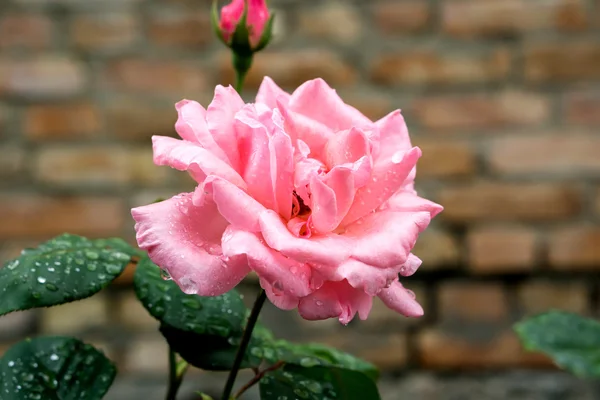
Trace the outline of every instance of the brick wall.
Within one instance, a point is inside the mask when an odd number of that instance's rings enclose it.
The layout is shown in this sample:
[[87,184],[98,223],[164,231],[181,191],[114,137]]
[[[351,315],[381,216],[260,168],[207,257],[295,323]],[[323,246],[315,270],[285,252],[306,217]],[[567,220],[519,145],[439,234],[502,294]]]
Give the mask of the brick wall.
[[[264,317],[285,336],[333,343],[374,361],[386,370],[460,370],[549,366],[542,358],[523,353],[509,326],[521,316],[554,307],[599,316],[600,303],[600,85],[600,2],[596,0],[271,0],[278,13],[276,42],[256,59],[245,93],[249,100],[264,74],[288,88],[320,75],[369,117],[377,118],[396,108],[402,108],[416,145],[422,146],[418,185],[422,193],[447,207],[417,244],[416,253],[425,261],[420,272],[406,281],[423,302],[427,315],[419,320],[403,320],[376,303],[370,321],[345,328],[330,322],[306,323],[292,314],[269,309]],[[3,0],[0,8],[0,260],[14,256],[21,248],[64,231],[92,236],[118,235],[133,239],[129,208],[191,188],[191,183],[183,174],[152,166],[149,137],[153,134],[172,134],[176,115],[173,102],[188,96],[207,104],[215,84],[232,82],[228,54],[209,31],[209,0]],[[127,286],[127,276],[103,296],[54,309],[15,315],[0,320],[0,338],[6,344],[32,331],[75,333],[103,346],[127,373],[164,371],[167,351]],[[251,294],[252,281],[243,288]]]

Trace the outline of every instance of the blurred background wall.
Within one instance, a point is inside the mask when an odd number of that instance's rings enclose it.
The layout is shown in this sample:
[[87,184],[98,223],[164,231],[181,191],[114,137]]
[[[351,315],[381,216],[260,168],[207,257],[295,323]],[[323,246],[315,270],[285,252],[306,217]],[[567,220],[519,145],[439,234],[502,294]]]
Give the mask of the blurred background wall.
[[[277,15],[276,42],[257,57],[244,94],[250,100],[264,74],[290,90],[308,78],[322,77],[349,102],[374,119],[401,107],[416,145],[423,149],[417,179],[419,191],[447,208],[418,242],[415,253],[425,261],[416,275],[403,280],[423,304],[427,315],[419,320],[404,319],[376,302],[370,320],[344,327],[333,321],[309,323],[292,314],[268,308],[264,318],[278,333],[292,339],[325,341],[371,360],[387,372],[382,386],[386,399],[600,399],[592,386],[556,372],[544,358],[524,353],[510,327],[518,319],[553,307],[599,317],[600,303],[600,1],[591,0],[271,0]],[[134,240],[129,208],[193,188],[185,174],[152,165],[150,136],[154,134],[174,135],[174,102],[187,97],[208,105],[215,85],[232,83],[228,54],[210,31],[208,0],[1,0],[0,11],[0,260],[12,258],[23,248],[65,231],[94,237],[121,236]],[[136,302],[130,287],[131,270],[102,296],[66,306],[0,318],[0,352],[16,340],[35,332],[76,334],[102,347],[118,364],[123,374],[109,399],[160,398],[167,362],[166,349],[154,322]],[[250,302],[256,285],[250,278],[243,288]],[[194,373],[191,384],[202,382],[203,375]]]

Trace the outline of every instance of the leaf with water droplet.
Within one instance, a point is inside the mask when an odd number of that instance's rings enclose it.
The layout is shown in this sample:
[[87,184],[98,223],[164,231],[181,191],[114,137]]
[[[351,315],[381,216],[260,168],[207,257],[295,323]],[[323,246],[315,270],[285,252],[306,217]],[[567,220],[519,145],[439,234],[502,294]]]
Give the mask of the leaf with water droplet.
[[326,398],[333,400],[381,400],[375,382],[368,376],[358,371],[336,367],[325,367],[321,366],[303,367],[296,365],[285,365],[284,367],[268,373],[260,382],[260,392],[261,400],[281,400],[282,398],[308,400],[322,400]]
[[32,339],[28,339],[18,343],[9,349],[0,360],[0,398],[2,393],[11,393],[10,399],[18,400],[23,399],[62,399],[99,400],[106,394],[116,375],[116,368],[102,353],[91,346],[73,338],[65,337],[40,337]]
[[552,358],[557,365],[582,378],[600,378],[600,322],[592,319],[583,317],[576,314],[560,311],[551,311],[520,322],[515,325],[515,330],[520,337],[525,348],[530,351],[536,351],[544,353]]
[[[139,250],[135,249],[122,240],[117,238],[91,240],[77,235],[63,234],[40,245],[36,248],[25,249],[19,257],[5,264],[5,268],[0,268],[0,316],[11,312],[41,307],[48,307],[86,298],[98,292],[119,276],[132,259],[140,254]],[[103,274],[91,273],[100,268]],[[74,267],[86,265],[86,268]]]

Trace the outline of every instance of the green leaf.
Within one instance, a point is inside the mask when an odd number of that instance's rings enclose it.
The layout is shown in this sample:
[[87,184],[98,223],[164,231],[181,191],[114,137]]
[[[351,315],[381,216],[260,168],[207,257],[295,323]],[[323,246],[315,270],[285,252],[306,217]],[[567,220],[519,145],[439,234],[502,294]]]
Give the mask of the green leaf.
[[261,400],[300,399],[305,400],[380,400],[376,383],[363,373],[342,368],[328,367],[304,367],[293,365],[287,365],[282,368],[267,374],[260,382],[260,390]]
[[515,329],[521,339],[524,346],[527,350],[543,352],[551,357],[557,365],[580,377],[600,377],[600,322],[570,313],[558,311],[551,311],[516,324]]
[[350,370],[361,372],[374,381],[378,379],[379,373],[378,369],[372,364],[354,356],[331,347],[316,343],[300,344],[291,343],[284,340],[279,340],[274,344],[277,351],[276,358],[287,363],[299,365],[304,367],[319,366],[339,367]]
[[138,264],[134,278],[134,288],[137,296],[149,313],[163,324],[173,328],[198,334],[211,335],[226,338],[242,334],[246,308],[240,295],[236,290],[232,290],[222,295],[213,297],[205,297],[185,294],[178,285],[163,273],[148,257],[144,255]]
[[92,240],[75,235],[63,234],[32,249],[25,249],[19,257],[6,263],[0,271],[0,316],[16,311],[40,307],[48,307],[86,298],[91,296],[101,290],[122,273],[125,268],[139,252],[122,240],[117,238]]
[[92,400],[101,399],[111,386],[116,374],[116,368],[100,351],[76,339],[67,337],[41,337],[33,339],[28,339],[16,344],[6,352],[0,362],[0,398],[14,400]]

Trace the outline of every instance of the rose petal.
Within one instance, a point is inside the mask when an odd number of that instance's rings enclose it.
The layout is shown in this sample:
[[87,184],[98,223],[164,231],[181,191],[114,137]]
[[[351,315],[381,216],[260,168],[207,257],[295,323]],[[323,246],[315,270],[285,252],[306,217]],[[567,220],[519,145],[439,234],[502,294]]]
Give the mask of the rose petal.
[[413,275],[421,265],[422,264],[422,260],[413,254],[411,253],[408,257],[405,263],[401,266],[400,271],[399,270],[400,275],[407,277]]
[[277,101],[286,106],[289,102],[290,96],[287,92],[283,91],[270,77],[264,77],[262,82],[259,88],[256,98],[256,103],[262,103],[273,109],[277,108]]
[[201,206],[192,205],[191,194],[184,194],[165,201],[132,209],[132,215],[135,221],[136,237],[140,248],[147,251],[151,260],[162,268],[168,271],[170,275],[186,293],[207,296],[214,296],[222,294],[232,289],[250,272],[247,264],[239,259],[224,260],[221,250],[221,237],[228,223],[219,213],[215,204],[208,201]]
[[281,293],[285,293],[292,296],[299,297],[305,296],[311,293],[309,283],[310,281],[311,269],[306,265],[286,257],[270,248],[265,246],[259,235],[229,226],[226,230],[223,236],[223,254],[228,257],[233,257],[241,255],[245,255],[248,260],[248,266],[257,273],[259,277],[269,283],[274,291],[274,294]]
[[290,233],[278,215],[269,209],[260,214],[260,226],[262,234],[268,246],[295,260],[305,263],[311,263],[337,266],[349,258],[351,251],[350,244],[348,240],[340,235],[332,234],[313,236],[309,239],[296,237]]
[[355,221],[376,209],[389,199],[390,197],[402,187],[407,177],[416,164],[421,155],[421,151],[417,146],[407,151],[395,153],[388,158],[383,159],[379,158],[374,165],[371,176],[371,181],[357,191],[353,204],[343,221],[341,225],[346,225]]
[[290,136],[293,142],[300,140],[307,144],[310,151],[310,156],[321,161],[325,161],[324,158],[325,147],[327,143],[335,133],[327,126],[317,121],[295,112],[284,106],[278,104],[278,109],[283,117],[285,130]]
[[231,165],[229,159],[222,149],[218,146],[208,128],[206,121],[206,111],[198,102],[187,100],[182,100],[176,104],[176,109],[178,113],[178,119],[175,125],[175,128],[179,135],[185,140],[196,143],[213,154]]
[[367,264],[382,268],[392,268],[405,263],[419,235],[428,225],[430,221],[430,214],[426,212],[418,212],[410,213],[386,211],[381,211],[372,214],[347,227],[342,236],[351,243],[352,257]]
[[345,216],[352,204],[354,197],[354,178],[352,170],[343,166],[336,166],[321,179],[316,176],[312,176],[310,187],[312,195],[311,201],[312,213],[312,222],[317,232],[324,233],[330,232],[336,229]]
[[240,175],[227,163],[209,151],[193,143],[168,137],[158,136],[152,136],[155,165],[166,165],[181,171],[188,171],[195,180],[200,183],[204,181],[208,175],[213,175],[218,176],[228,181],[241,188],[246,188],[246,184]]
[[328,86],[323,79],[318,78],[306,82],[296,89],[291,96],[289,103],[290,110],[303,115],[326,126],[335,132],[349,129],[354,126],[359,127],[373,125],[371,121],[356,109],[346,104],[337,94],[335,90]]
[[311,320],[319,320],[337,317],[342,324],[348,324],[358,312],[361,319],[366,319],[372,306],[372,297],[359,290],[352,288],[346,280],[339,282],[327,282],[317,290],[308,296],[301,299],[298,306],[299,312],[304,319]]
[[409,191],[400,191],[392,196],[385,205],[385,209],[393,211],[415,212],[424,211],[429,212],[432,219],[441,212],[443,211],[443,206],[418,196]]
[[330,138],[326,146],[326,162],[330,169],[337,165],[347,163],[353,163],[363,157],[369,155],[370,149],[369,143],[367,138],[363,131],[357,128],[351,128],[351,129],[339,132]]
[[219,85],[215,88],[215,92],[213,100],[207,109],[206,119],[208,128],[217,144],[225,153],[234,169],[239,172],[239,157],[236,134],[234,126],[234,118],[237,112],[244,106],[244,102],[239,95],[231,86],[225,87]]
[[272,285],[267,282],[266,279],[259,279],[260,285],[265,291],[268,299],[277,307],[283,310],[291,310],[297,307],[299,302],[299,298],[295,296],[274,289]]
[[194,204],[202,204],[206,197],[210,197],[214,201],[218,208],[220,214],[231,224],[236,227],[252,232],[260,232],[259,216],[265,210],[264,206],[259,203],[238,187],[225,180],[215,176],[209,176],[203,185],[198,187],[194,194]]
[[[380,150],[378,158],[387,159],[392,157],[394,152],[403,151],[409,151],[412,147],[408,129],[400,110],[395,110],[376,122],[375,124],[379,129],[379,142]],[[414,181],[416,174],[416,167],[414,167],[408,176],[404,185],[405,190],[414,191]]]
[[378,296],[388,308],[408,317],[421,317],[424,313],[423,309],[414,298],[414,294],[406,290],[398,281],[394,281],[390,287],[382,290]]

